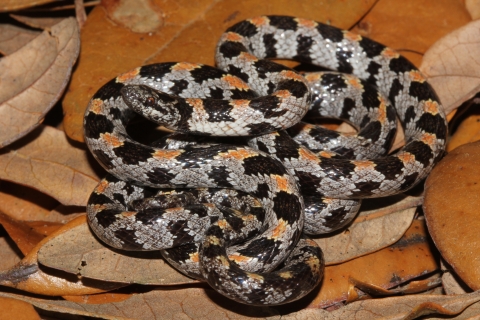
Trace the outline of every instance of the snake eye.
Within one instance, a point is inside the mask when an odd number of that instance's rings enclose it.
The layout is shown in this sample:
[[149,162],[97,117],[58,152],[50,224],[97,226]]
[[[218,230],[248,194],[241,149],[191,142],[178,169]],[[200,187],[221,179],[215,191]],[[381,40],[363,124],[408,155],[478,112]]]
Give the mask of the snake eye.
[[156,101],[155,102],[155,98],[154,98],[150,96],[151,97],[146,98],[145,103],[145,105],[149,107],[153,107],[154,106]]

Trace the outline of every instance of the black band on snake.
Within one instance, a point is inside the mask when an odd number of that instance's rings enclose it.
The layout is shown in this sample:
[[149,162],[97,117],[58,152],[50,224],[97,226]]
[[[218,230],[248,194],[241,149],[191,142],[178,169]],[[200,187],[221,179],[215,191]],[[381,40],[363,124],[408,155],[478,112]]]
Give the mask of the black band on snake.
[[[163,250],[164,257],[186,274],[207,281],[215,290],[241,303],[260,305],[284,304],[303,297],[322,281],[324,263],[320,247],[302,235],[302,231],[311,234],[324,233],[343,226],[355,215],[361,199],[387,196],[408,190],[424,178],[443,155],[447,132],[445,116],[436,94],[419,71],[395,51],[366,38],[310,20],[281,16],[263,16],[239,22],[222,35],[216,51],[216,64],[221,69],[190,63],[164,63],[141,67],[121,75],[106,84],[93,96],[85,115],[85,140],[93,155],[111,175],[100,182],[90,197],[87,209],[89,224],[98,237],[113,247],[128,250]],[[189,135],[184,141],[174,134],[170,140],[150,146],[135,141],[127,134],[126,125],[135,112],[168,128]],[[359,129],[356,140],[299,121],[306,115],[335,116],[350,122]],[[265,58],[291,59],[351,75],[323,74],[303,75]],[[406,145],[393,155],[386,155],[395,135],[396,115],[404,125]],[[209,140],[211,136],[245,136],[250,147]],[[197,141],[191,135],[208,136],[207,140]],[[238,199],[248,201],[249,205],[240,205]],[[229,190],[212,191],[207,188],[224,188]],[[162,188],[176,189],[157,193]]]

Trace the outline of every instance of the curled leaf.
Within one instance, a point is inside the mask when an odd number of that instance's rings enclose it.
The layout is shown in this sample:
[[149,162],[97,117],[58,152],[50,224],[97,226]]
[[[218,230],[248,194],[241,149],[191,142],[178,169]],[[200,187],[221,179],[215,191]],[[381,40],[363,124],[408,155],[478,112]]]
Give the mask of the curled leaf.
[[130,283],[167,285],[198,282],[183,275],[174,269],[164,261],[159,251],[147,252],[138,252],[114,251],[94,237],[86,224],[81,224],[51,239],[40,248],[38,258],[39,262],[49,267],[62,270],[71,273],[98,280]]
[[75,19],[68,18],[54,26],[49,31],[45,31],[33,40],[11,55],[4,57],[0,60],[0,80],[1,84],[0,89],[0,147],[5,146],[22,137],[39,125],[47,112],[58,100],[63,92],[70,78],[71,71],[79,52],[79,32]]
[[65,205],[85,205],[90,194],[98,181],[96,174],[88,162],[86,151],[72,146],[67,140],[63,132],[48,126],[42,126],[29,136],[29,140],[22,140],[0,151],[0,179],[7,180],[29,186],[49,195]]
[[327,265],[340,263],[384,248],[399,240],[411,224],[416,210],[416,206],[420,205],[422,201],[422,197],[414,197],[401,195],[382,199],[376,199],[370,202],[370,209],[367,202],[362,205],[360,214],[346,230],[340,233],[330,236],[314,239],[324,252],[324,257]]
[[9,55],[16,51],[35,38],[41,33],[39,32],[26,29],[11,25],[5,24],[0,24],[0,52],[4,55]]

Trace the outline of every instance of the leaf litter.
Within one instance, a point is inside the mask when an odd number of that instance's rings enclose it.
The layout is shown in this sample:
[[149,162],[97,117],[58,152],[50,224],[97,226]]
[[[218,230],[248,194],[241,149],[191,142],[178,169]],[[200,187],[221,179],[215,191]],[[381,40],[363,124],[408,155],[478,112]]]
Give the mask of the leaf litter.
[[[83,217],[76,218],[58,231],[44,238],[54,226],[38,221],[42,217],[64,223],[82,212],[87,198],[98,178],[97,169],[92,169],[85,149],[72,146],[60,130],[44,126],[29,134],[39,123],[57,98],[41,100],[42,109],[30,124],[25,117],[15,116],[11,127],[20,122],[24,129],[9,128],[9,133],[0,142],[7,146],[0,155],[1,179],[35,188],[48,196],[47,204],[35,207],[37,200],[23,198],[19,190],[9,192],[0,185],[0,199],[8,199],[10,204],[0,208],[9,215],[2,218],[8,232],[0,237],[0,256],[6,258],[0,281],[3,285],[34,293],[66,297],[64,301],[47,297],[43,299],[1,292],[1,296],[27,301],[44,310],[107,318],[133,318],[138,319],[165,316],[203,318],[221,317],[240,318],[256,317],[298,319],[312,318],[339,319],[348,318],[371,319],[372,312],[379,317],[412,319],[427,314],[450,315],[452,319],[480,314],[477,293],[455,295],[414,295],[359,301],[353,300],[376,296],[427,291],[439,284],[439,265],[422,220],[413,219],[423,198],[406,196],[393,206],[380,206],[373,211],[364,210],[348,228],[330,237],[315,240],[322,243],[329,263],[322,286],[316,292],[292,305],[283,307],[247,308],[232,302],[197,284],[152,290],[152,286],[142,286],[143,290],[132,289],[132,294],[114,290],[128,283],[175,284],[192,281],[172,269],[151,252],[148,261],[145,257],[111,251],[91,235]],[[475,68],[465,68],[476,63],[475,23],[467,24],[475,12],[474,1],[442,1],[435,2],[436,10],[427,10],[429,1],[419,11],[416,1],[404,1],[401,6],[393,0],[368,1],[328,4],[313,2],[300,6],[289,7],[281,1],[262,7],[246,1],[242,3],[215,2],[204,0],[188,11],[182,9],[187,5],[177,1],[157,1],[145,2],[152,19],[137,19],[148,11],[132,11],[131,3],[124,1],[120,10],[106,1],[91,12],[82,34],[82,57],[63,103],[65,116],[63,128],[72,140],[82,141],[81,120],[88,99],[98,87],[117,74],[142,64],[170,60],[185,60],[212,64],[212,51],[219,34],[228,26],[249,16],[261,14],[290,14],[327,22],[343,28],[349,28],[392,46],[411,58],[429,77],[449,112],[474,95],[477,89]],[[0,51],[4,42],[12,41],[2,61],[18,54],[43,34],[10,28],[17,38],[0,37]],[[15,99],[44,78],[28,73],[30,83],[7,92],[7,98]],[[29,212],[19,216],[36,221],[11,222],[20,206],[30,207]],[[42,20],[15,17],[27,24],[42,28]],[[43,27],[51,28],[46,34],[52,34],[54,20],[43,20]],[[48,150],[49,143],[62,146],[57,150]],[[425,28],[442,19],[441,27]],[[68,69],[63,77],[55,78],[65,81],[70,78]],[[467,85],[455,86],[469,78],[474,79]],[[70,59],[69,66],[73,65],[74,55],[67,55]],[[24,101],[36,100],[31,93]],[[98,267],[99,261],[106,261],[103,269]],[[22,261],[19,247],[26,255]],[[124,56],[118,52],[136,53]],[[1,8],[7,11],[8,1]],[[212,43],[199,46],[200,41]],[[408,19],[413,13],[417,20]],[[6,96],[2,87],[0,97]],[[39,265],[37,259],[49,266]],[[455,58],[463,62],[455,65]],[[109,61],[98,66],[98,61]],[[163,268],[163,274],[154,273]],[[27,135],[17,143],[13,141]],[[126,272],[133,269],[143,272]],[[121,44],[123,50],[114,48]]]

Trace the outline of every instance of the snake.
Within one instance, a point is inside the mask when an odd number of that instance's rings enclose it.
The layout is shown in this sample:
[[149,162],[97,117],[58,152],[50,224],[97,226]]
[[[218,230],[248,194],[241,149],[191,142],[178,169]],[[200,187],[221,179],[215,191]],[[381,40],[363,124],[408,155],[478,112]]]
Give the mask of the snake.
[[[438,97],[419,70],[397,52],[365,37],[308,19],[285,16],[261,16],[235,23],[222,34],[216,48],[215,60],[218,68],[187,62],[162,63],[139,67],[114,78],[97,91],[89,102],[84,119],[84,132],[86,144],[95,158],[110,174],[95,187],[88,201],[87,214],[90,228],[102,241],[115,248],[129,250],[162,250],[167,260],[180,267],[187,261],[195,266],[183,271],[205,281],[218,292],[240,303],[256,305],[274,305],[288,303],[302,298],[319,284],[323,276],[324,261],[320,248],[303,234],[307,211],[305,201],[313,211],[321,203],[341,203],[356,209],[360,199],[386,196],[406,191],[422,181],[444,154],[447,131],[446,118]],[[350,96],[341,98],[339,114],[347,119],[357,118],[364,129],[359,144],[330,133],[329,140],[314,132],[320,129],[299,122],[307,113],[317,113],[330,104],[329,94],[312,95],[327,79],[337,77],[329,73],[305,76],[283,65],[273,62],[271,58],[290,59],[346,74],[326,86],[343,96],[352,86],[360,90]],[[198,142],[178,141],[148,145],[136,141],[129,136],[126,126],[136,113],[177,132],[207,138]],[[237,206],[224,206],[221,201],[206,203],[192,195],[196,188],[236,190],[244,199],[247,193],[255,205],[242,214]],[[387,153],[396,129],[391,126],[396,116],[404,126],[406,144],[392,155]],[[368,112],[356,116],[353,106],[359,100],[375,100],[375,118]],[[244,136],[248,145],[208,141],[214,136]],[[162,194],[158,189],[185,189],[177,194]],[[317,233],[314,213],[308,233]],[[355,151],[357,145],[366,145],[367,155]],[[369,158],[373,153],[380,153],[380,158]],[[335,150],[324,150],[324,142]],[[369,85],[378,88],[372,95]],[[314,85],[309,84],[309,77],[316,81]]]

